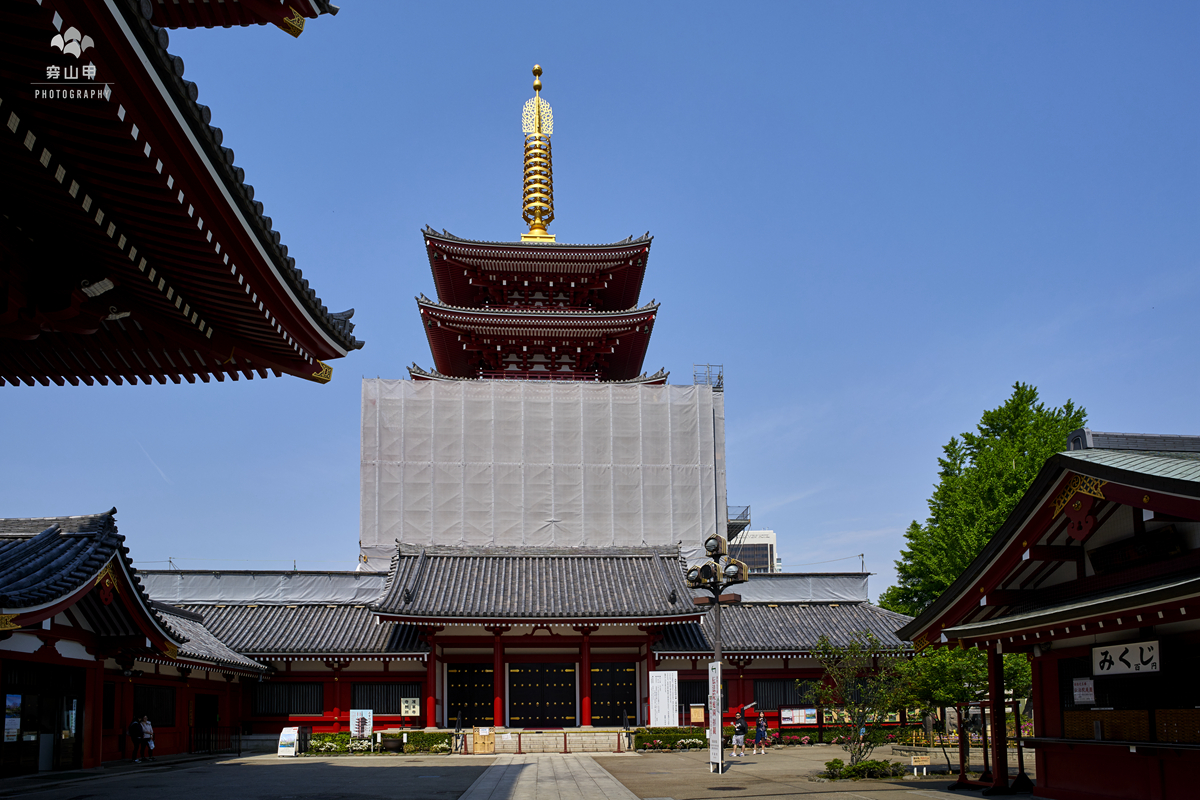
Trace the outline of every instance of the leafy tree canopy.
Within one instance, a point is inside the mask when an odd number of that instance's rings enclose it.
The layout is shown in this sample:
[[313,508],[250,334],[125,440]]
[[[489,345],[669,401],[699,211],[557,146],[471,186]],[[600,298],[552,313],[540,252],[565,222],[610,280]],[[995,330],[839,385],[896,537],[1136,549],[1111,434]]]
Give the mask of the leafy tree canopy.
[[[903,649],[885,645],[869,632],[855,633],[847,646],[835,645],[823,634],[812,653],[825,669],[825,680],[815,687],[817,702],[823,706],[839,708],[841,724],[834,726],[836,740],[849,755],[851,766],[869,758],[873,750],[884,743],[886,734],[883,726],[888,713],[898,710],[906,691],[901,673]],[[803,692],[813,688],[804,681],[797,681],[797,688]]]
[[999,407],[985,412],[975,431],[951,438],[939,460],[939,480],[928,503],[930,515],[923,525],[913,520],[905,534],[906,546],[896,564],[898,582],[880,595],[880,606],[915,617],[943,592],[973,560],[1007,518],[1048,457],[1064,449],[1067,434],[1085,424],[1087,411],[1068,400],[1059,408],[1048,408],[1040,402],[1037,387],[1017,382],[1010,397]]

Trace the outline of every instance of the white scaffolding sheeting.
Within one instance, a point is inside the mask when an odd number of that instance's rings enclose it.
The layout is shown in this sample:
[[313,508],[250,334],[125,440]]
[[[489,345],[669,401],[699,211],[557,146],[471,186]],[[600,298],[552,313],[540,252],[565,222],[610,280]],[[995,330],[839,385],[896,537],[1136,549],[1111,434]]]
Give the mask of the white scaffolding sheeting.
[[623,546],[684,544],[688,550],[725,526],[724,396],[706,386],[591,385],[574,383],[510,381],[452,382],[364,379],[362,401],[361,545],[367,569],[386,569],[396,542],[466,546]]
[[201,571],[151,571],[139,570],[138,575],[148,595],[154,600],[169,604],[259,603],[263,604],[318,603],[368,604],[377,599],[384,590],[386,576],[349,572]]

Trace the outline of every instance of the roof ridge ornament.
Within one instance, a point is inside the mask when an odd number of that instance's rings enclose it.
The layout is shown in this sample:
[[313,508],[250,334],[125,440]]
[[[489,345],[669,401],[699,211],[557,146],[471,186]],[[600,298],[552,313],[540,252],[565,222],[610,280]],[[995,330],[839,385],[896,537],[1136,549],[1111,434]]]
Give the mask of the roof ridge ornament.
[[529,232],[521,235],[522,242],[555,242],[555,236],[547,232],[546,226],[554,219],[551,151],[550,138],[553,132],[553,117],[550,105],[540,97],[542,68],[536,64],[533,68],[535,96],[525,103],[522,116],[522,129],[525,134],[522,215],[529,228]]

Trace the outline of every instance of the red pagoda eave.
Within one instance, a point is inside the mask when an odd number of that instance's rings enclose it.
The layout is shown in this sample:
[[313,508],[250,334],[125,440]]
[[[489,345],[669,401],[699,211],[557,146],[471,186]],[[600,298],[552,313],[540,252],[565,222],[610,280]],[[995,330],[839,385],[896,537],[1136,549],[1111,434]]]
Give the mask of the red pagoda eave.
[[[19,204],[12,224],[21,230],[47,234],[38,238],[3,230],[4,267],[9,284],[57,262],[90,265],[84,280],[104,287],[98,296],[68,291],[74,321],[38,317],[33,327],[4,333],[5,311],[0,308],[0,374],[8,381],[173,380],[286,372],[323,383],[330,373],[323,363],[361,345],[349,335],[348,315],[330,315],[303,282],[242,178],[230,151],[220,146],[221,131],[203,125],[200,107],[185,95],[181,61],[172,73],[161,74],[155,62],[169,57],[162,48],[165,32],[154,42],[140,17],[123,15],[121,7],[66,2],[56,10],[21,4],[6,8],[0,41],[12,58],[4,70],[4,115],[9,130],[0,134]],[[55,60],[46,43],[55,33],[52,17],[59,20],[58,28],[77,27],[105,44],[88,53],[107,82],[107,98],[72,102],[31,98],[30,73]],[[68,286],[84,284],[68,270]],[[126,342],[116,328],[133,330]]]
[[[648,236],[611,245],[564,245],[532,242],[514,243],[477,242],[439,234],[427,229],[423,232],[437,295],[442,302],[459,307],[502,306],[509,304],[509,295],[515,291],[536,292],[587,300],[597,310],[618,311],[636,306],[641,288],[652,238]],[[567,301],[567,305],[582,305]]]
[[[486,374],[510,370],[525,373],[533,369],[524,359],[535,357],[552,361],[543,368],[594,374],[597,380],[626,380],[636,378],[640,373],[658,309],[656,304],[620,312],[588,312],[533,309],[480,310],[452,308],[419,297],[418,303],[437,372],[454,377],[482,377]],[[513,363],[513,357],[521,361],[520,365]]]

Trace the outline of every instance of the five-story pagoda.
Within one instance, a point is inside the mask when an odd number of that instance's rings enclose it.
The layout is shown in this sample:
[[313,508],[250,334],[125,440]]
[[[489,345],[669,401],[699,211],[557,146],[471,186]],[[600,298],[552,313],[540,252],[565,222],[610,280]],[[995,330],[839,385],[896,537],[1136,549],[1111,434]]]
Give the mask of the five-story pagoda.
[[546,230],[554,215],[551,143],[553,124],[551,107],[540,95],[542,69],[533,67],[535,96],[524,105],[522,124],[525,135],[523,199],[523,217],[529,228],[519,242],[488,242],[463,239],[427,227],[423,232],[438,299],[418,298],[418,305],[434,359],[434,371],[409,367],[413,380],[519,379],[664,384],[668,375],[663,370],[648,376],[640,372],[659,306],[655,303],[637,305],[652,238],[649,234],[608,245],[562,245]]

